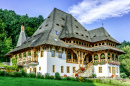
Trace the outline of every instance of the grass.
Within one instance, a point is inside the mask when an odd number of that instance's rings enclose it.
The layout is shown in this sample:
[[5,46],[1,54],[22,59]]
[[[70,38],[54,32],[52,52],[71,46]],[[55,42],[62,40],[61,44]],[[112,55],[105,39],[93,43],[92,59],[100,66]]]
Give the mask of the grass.
[[0,86],[110,86],[110,85],[98,83],[84,82],[71,81],[57,80],[43,79],[31,78],[17,77],[1,77],[0,75]]

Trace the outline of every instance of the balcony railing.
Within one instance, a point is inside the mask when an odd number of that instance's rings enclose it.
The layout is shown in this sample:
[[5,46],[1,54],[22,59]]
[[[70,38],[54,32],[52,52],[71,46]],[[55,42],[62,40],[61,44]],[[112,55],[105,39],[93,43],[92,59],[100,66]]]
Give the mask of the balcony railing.
[[69,63],[77,63],[77,59],[72,59],[74,60],[70,59],[67,59],[66,62]]

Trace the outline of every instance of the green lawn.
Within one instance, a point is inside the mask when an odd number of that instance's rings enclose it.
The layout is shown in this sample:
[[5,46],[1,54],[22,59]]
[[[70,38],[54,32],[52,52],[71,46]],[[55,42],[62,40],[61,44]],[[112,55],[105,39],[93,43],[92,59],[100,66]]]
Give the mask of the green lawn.
[[1,77],[0,75],[0,86],[109,86],[111,85],[97,83],[83,82],[71,81],[57,80],[44,79],[30,78],[26,78],[22,77],[24,78],[20,77]]

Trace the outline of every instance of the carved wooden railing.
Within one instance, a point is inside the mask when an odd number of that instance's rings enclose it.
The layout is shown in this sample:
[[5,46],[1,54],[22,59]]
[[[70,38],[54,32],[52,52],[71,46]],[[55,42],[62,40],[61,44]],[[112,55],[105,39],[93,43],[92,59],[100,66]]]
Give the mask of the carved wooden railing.
[[93,61],[90,62],[85,66],[83,71],[80,69],[79,69],[76,71],[75,72],[76,74],[83,73],[92,65],[93,65]]

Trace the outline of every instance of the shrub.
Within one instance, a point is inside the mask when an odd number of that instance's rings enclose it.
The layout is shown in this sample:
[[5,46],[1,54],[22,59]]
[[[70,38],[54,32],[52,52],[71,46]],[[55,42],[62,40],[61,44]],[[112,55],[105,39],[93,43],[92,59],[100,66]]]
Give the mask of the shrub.
[[45,75],[45,79],[50,79],[50,77],[49,73],[46,73]]
[[24,69],[21,70],[22,76],[27,77],[28,76]]
[[78,74],[75,74],[75,77],[78,77]]
[[66,73],[65,75],[64,73],[64,77],[67,77]]
[[6,72],[4,71],[0,71],[0,76],[6,76]]
[[71,77],[67,77],[67,80],[71,80]]
[[32,73],[29,74],[29,77],[34,78],[36,77],[36,74],[32,72]]
[[44,79],[44,75],[43,76],[42,74],[41,79]]
[[37,77],[36,75],[37,78],[41,78],[41,73],[37,73]]
[[50,79],[54,79],[54,76],[52,75],[51,74]]
[[85,82],[87,80],[85,78],[81,77],[79,77],[79,82]]
[[61,78],[59,73],[57,71],[55,74],[55,78],[56,80],[60,80]]
[[96,74],[92,74],[92,77],[95,78],[96,78]]
[[67,77],[63,77],[65,78],[62,78],[62,80],[67,80]]
[[120,76],[122,78],[126,78],[128,76],[124,73],[121,73]]
[[14,72],[15,77],[22,77],[22,73],[20,72]]

